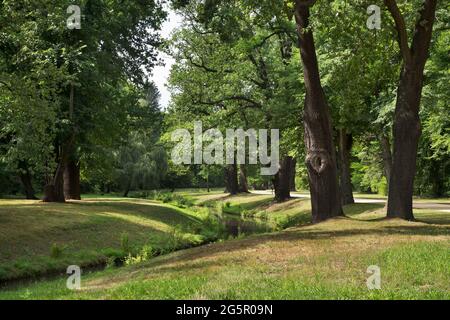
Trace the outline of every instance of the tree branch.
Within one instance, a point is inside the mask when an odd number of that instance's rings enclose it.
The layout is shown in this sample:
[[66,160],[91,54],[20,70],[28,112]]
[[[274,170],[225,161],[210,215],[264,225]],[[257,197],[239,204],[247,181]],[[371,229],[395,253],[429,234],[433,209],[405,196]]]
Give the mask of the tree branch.
[[[213,73],[217,73],[220,71],[209,67],[205,64],[203,59],[201,59],[201,64],[194,61],[192,57],[188,56],[190,57],[185,56],[185,57],[190,63],[192,65],[198,68],[202,69],[207,72]],[[223,72],[228,73],[233,73],[233,70],[227,69],[225,70],[223,70]]]
[[274,31],[270,34],[263,38],[261,42],[255,45],[254,48],[256,49],[264,46],[268,40],[274,36],[282,34],[285,34],[289,36],[289,33],[291,33],[291,31],[284,29],[281,29]]
[[397,5],[396,0],[383,0],[387,8],[394,20],[396,28],[398,35],[398,41],[400,48],[401,53],[403,57],[405,64],[410,64],[412,56],[408,43],[408,38],[406,26],[403,15],[401,13]]
[[423,9],[421,10],[419,19],[416,23],[414,36],[412,42],[411,51],[414,58],[424,62],[426,61],[432,35],[436,9],[437,4],[437,0],[426,0],[424,3]]
[[214,101],[197,101],[198,104],[211,105],[219,105],[223,107],[223,103],[229,101],[243,101],[248,103],[247,107],[262,109],[263,107],[261,104],[247,97],[243,96],[229,96],[231,97],[226,97],[222,99]]

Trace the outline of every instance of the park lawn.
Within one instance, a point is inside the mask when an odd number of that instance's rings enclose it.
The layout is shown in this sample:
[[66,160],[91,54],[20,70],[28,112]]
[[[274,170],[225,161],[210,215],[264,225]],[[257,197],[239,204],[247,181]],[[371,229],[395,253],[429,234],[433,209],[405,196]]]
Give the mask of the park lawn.
[[204,217],[194,212],[155,202],[135,199],[103,198],[72,202],[64,204],[47,204],[37,201],[13,200],[0,200],[0,280],[8,280],[59,271],[71,264],[86,266],[104,264],[123,257],[145,245],[149,246],[155,251],[170,251],[174,249],[167,247],[176,245],[183,248],[199,244],[207,240],[201,233],[202,222]]
[[[155,254],[164,253],[213,241],[226,236],[220,233],[224,230],[216,230],[204,219],[208,217],[208,208],[199,206],[175,207],[179,198],[168,203],[145,200],[103,196],[98,199],[89,194],[83,201],[75,201],[64,204],[48,204],[37,201],[31,201],[12,199],[0,201],[0,286],[2,281],[12,280],[63,272],[69,264],[79,265],[87,268],[122,262],[130,253],[137,256],[143,247],[150,247]],[[241,203],[243,207],[257,209],[259,205],[262,210],[271,206],[278,207],[271,210],[271,216],[277,219],[289,218],[300,214],[305,221],[309,221],[310,216],[308,211],[284,211],[285,207],[271,204],[272,196],[249,195],[229,197],[217,191],[212,194],[220,199],[210,203],[214,208],[221,204],[224,197],[236,204]],[[183,197],[191,198],[200,203],[212,195],[208,193],[183,191]]]
[[[429,222],[431,212],[416,211],[417,218],[423,222],[378,219],[383,216],[382,210],[356,205],[357,210],[348,210],[351,218],[338,218],[320,224],[295,227],[276,233],[251,236],[247,238],[231,240],[176,252],[155,258],[144,263],[83,275],[81,291],[66,290],[64,278],[34,284],[0,292],[0,299],[450,299],[450,213],[435,213]],[[381,268],[381,290],[369,291],[366,286],[367,268],[373,264]]]

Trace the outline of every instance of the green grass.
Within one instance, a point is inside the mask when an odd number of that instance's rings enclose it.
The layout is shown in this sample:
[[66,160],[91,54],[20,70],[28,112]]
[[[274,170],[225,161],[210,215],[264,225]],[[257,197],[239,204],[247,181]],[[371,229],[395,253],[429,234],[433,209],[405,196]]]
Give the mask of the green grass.
[[[58,236],[78,238],[75,243],[84,242],[78,237],[90,234],[100,239],[91,249],[94,255],[101,248],[121,248],[118,218],[122,227],[141,228],[146,236],[139,239],[139,232],[128,231],[130,243],[148,243],[148,234],[159,234],[151,237],[154,247],[171,239],[172,226],[188,223],[191,227],[177,234],[196,242],[203,232],[192,232],[194,226],[201,226],[207,206],[214,208],[229,201],[229,208],[238,208],[246,213],[283,227],[294,226],[283,231],[250,236],[179,251],[156,257],[138,264],[83,274],[81,291],[70,291],[65,286],[66,277],[21,284],[0,290],[0,299],[450,299],[450,213],[427,210],[415,210],[418,222],[382,219],[385,215],[382,204],[356,204],[344,208],[347,218],[341,218],[315,225],[310,224],[309,200],[296,199],[280,204],[273,203],[270,196],[252,195],[226,197],[218,192],[181,195],[194,200],[194,206],[184,210],[170,205],[140,200],[111,199],[93,200],[64,205],[31,204],[28,208],[14,201],[0,201],[0,236],[10,235],[4,238],[27,258],[32,267],[39,257],[26,246],[41,247],[47,260],[65,261],[65,257],[76,256],[89,242],[78,248],[69,243],[69,247],[62,250],[62,257],[52,258],[50,253],[60,256],[59,247],[67,243],[62,242],[52,251],[52,244]],[[380,266],[382,275],[382,290],[371,291],[366,288],[367,268],[371,265]],[[28,239],[23,228],[31,228],[35,238]],[[3,227],[2,218],[7,224],[9,219],[15,222],[9,227]]]
[[[209,208],[193,206],[213,197],[225,197],[223,193],[214,192],[208,193],[183,191],[182,193],[159,193],[155,196],[160,202],[138,199],[128,199],[117,197],[105,197],[95,198],[91,195],[84,196],[85,201],[76,201],[63,204],[48,204],[37,201],[15,200],[0,200],[0,281],[11,280],[60,272],[69,265],[74,264],[89,267],[110,263],[118,263],[130,254],[137,255],[144,246],[150,246],[152,251],[158,254],[215,240],[224,236],[220,226],[210,220]],[[270,203],[272,197],[248,195],[234,198],[232,202],[244,208],[256,208]],[[122,241],[125,236],[128,243],[125,249]],[[213,208],[220,201],[212,201]],[[258,233],[268,229],[260,227]]]
[[[82,280],[82,291],[75,292],[65,288],[65,279],[46,281],[7,291],[0,292],[0,299],[450,299],[449,287],[450,283],[450,253],[449,249],[450,233],[450,216],[442,215],[439,225],[389,220],[364,221],[353,219],[337,219],[316,225],[292,228],[282,232],[254,236],[181,251],[155,258],[142,264],[85,275]],[[382,289],[371,291],[366,288],[367,269],[371,264],[381,267]]]
[[[108,263],[113,259],[119,259],[139,251],[145,245],[150,246],[155,253],[170,251],[176,248],[168,247],[178,241],[177,246],[181,248],[199,244],[209,240],[205,232],[205,215],[171,206],[149,201],[114,198],[108,199],[104,198],[63,204],[47,204],[36,201],[12,200],[0,200],[0,280],[14,279],[59,271],[71,264],[89,266]],[[128,240],[125,248],[123,242],[124,238]]]

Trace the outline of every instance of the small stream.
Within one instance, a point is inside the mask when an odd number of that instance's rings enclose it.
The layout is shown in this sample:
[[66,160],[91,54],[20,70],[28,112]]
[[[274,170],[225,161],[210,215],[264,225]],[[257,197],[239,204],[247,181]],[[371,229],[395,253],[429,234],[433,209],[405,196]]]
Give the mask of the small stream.
[[[219,218],[224,228],[224,236],[220,239],[225,239],[249,236],[253,234],[258,234],[276,231],[273,225],[271,225],[267,222],[260,219],[246,218],[242,218],[241,216],[234,214],[223,213],[220,218]],[[5,282],[0,282],[0,290],[9,290],[28,285],[33,283],[67,277],[64,271],[55,271],[53,272],[33,277],[10,280]],[[88,274],[90,273],[104,270],[107,266],[106,262],[96,264],[83,267],[83,274]],[[122,263],[119,263],[115,266],[119,267],[123,266],[123,260]],[[206,243],[199,245],[200,246],[205,245]],[[180,248],[179,250],[184,250]]]
[[274,227],[268,223],[259,219],[243,218],[239,216],[230,214],[224,214],[222,219],[226,232],[227,236],[237,237],[243,235],[248,236],[252,234],[266,233],[275,231]]

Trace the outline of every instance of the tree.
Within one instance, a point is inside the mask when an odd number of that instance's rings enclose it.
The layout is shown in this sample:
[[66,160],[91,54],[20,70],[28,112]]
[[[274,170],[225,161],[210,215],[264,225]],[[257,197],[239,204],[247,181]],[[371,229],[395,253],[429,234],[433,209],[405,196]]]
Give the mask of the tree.
[[310,9],[315,1],[309,1],[295,0],[295,17],[297,24],[301,58],[303,66],[304,78],[306,93],[304,108],[305,143],[307,155],[306,164],[308,169],[311,198],[313,222],[319,222],[333,217],[342,216],[343,214],[337,174],[336,158],[332,133],[332,126],[330,114],[321,82],[317,59],[313,32],[310,25]]
[[281,159],[280,167],[278,172],[273,179],[273,183],[275,191],[275,201],[282,202],[290,199],[291,184],[293,171],[292,168],[294,164],[293,158],[289,156],[286,156]]
[[56,14],[47,19],[45,13],[49,11],[52,4],[48,1],[35,2],[11,1],[3,1],[0,5],[0,116],[0,134],[4,151],[2,159],[12,171],[16,171],[20,175],[26,190],[27,197],[33,197],[31,178],[33,174],[41,174],[48,177],[55,167],[50,158],[54,151],[53,144],[56,133],[57,113],[60,102],[60,84],[68,80],[69,75],[66,64],[60,58],[60,49],[52,45],[47,36],[51,27],[60,16]]
[[394,139],[394,146],[392,168],[390,181],[387,217],[392,218],[400,218],[410,220],[414,219],[412,203],[418,144],[421,133],[421,125],[419,115],[419,111],[422,93],[425,64],[427,60],[431,41],[437,3],[437,0],[425,0],[419,14],[416,24],[411,46],[409,46],[407,27],[405,20],[395,0],[384,0],[385,4],[395,22],[395,27],[398,34],[398,41],[403,60],[403,64],[397,94],[397,101],[395,113],[393,133]]
[[[172,109],[174,114],[179,114],[185,119],[195,118],[203,121],[205,127],[219,127],[223,131],[228,128],[236,127],[246,129],[252,128],[279,129],[283,135],[289,134],[288,129],[297,127],[300,109],[296,102],[299,85],[298,78],[293,71],[297,68],[299,62],[290,55],[286,39],[275,37],[283,34],[279,31],[275,32],[256,25],[249,28],[252,12],[242,12],[238,2],[224,4],[216,14],[224,19],[231,17],[238,25],[232,23],[234,37],[229,37],[226,31],[208,23],[198,23],[191,15],[199,10],[196,6],[185,8],[189,25],[174,35],[171,45],[176,63],[172,69],[170,82],[174,92]],[[238,182],[241,182],[238,188],[242,193],[249,190],[243,174],[245,172],[243,164],[239,164],[240,171],[231,166],[224,169],[225,179],[229,184],[228,190],[234,193],[235,174],[240,172]],[[283,138],[282,142],[285,155],[297,146],[298,140]],[[276,189],[285,184],[289,194],[279,201],[289,199],[291,169],[288,178],[277,180]],[[295,32],[292,27],[285,32]],[[230,15],[231,11],[236,15]]]
[[242,163],[239,167],[239,175],[238,182],[239,188],[239,193],[249,193],[249,190],[247,176],[247,170],[245,165],[243,164]]

